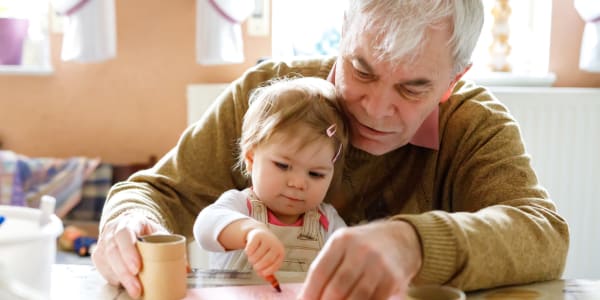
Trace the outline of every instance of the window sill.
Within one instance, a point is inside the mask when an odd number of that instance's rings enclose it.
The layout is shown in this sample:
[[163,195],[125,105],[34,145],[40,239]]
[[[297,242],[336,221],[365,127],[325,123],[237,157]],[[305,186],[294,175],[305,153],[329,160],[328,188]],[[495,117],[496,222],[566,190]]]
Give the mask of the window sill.
[[29,75],[42,76],[51,75],[54,71],[51,66],[20,66],[4,65],[0,65],[0,75]]
[[465,79],[469,79],[474,81],[483,86],[514,86],[541,87],[551,87],[556,80],[556,76],[554,73],[534,74],[520,74],[496,72],[488,72],[484,73],[465,74]]

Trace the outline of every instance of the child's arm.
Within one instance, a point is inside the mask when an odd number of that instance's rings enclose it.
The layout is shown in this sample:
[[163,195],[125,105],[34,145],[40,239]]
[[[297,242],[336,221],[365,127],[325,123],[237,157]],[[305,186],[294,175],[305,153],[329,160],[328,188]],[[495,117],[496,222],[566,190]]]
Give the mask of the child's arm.
[[226,226],[221,232],[218,237],[219,242],[226,250],[244,249],[249,261],[257,273],[263,277],[274,274],[280,267],[283,261],[285,252],[284,246],[278,238],[270,231],[266,225],[250,218],[245,218],[233,222]]
[[235,221],[249,218],[249,214],[248,207],[246,203],[246,196],[242,191],[230,190],[224,193],[212,204],[206,207],[200,212],[195,221],[193,231],[195,239],[204,250],[216,252],[221,252],[226,251],[218,241],[218,236],[224,228]]

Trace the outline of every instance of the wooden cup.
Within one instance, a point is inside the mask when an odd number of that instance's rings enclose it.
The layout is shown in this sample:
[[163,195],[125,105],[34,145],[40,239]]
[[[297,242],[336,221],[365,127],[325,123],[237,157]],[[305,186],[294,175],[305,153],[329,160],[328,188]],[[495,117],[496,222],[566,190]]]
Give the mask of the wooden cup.
[[163,300],[180,299],[186,297],[187,285],[187,269],[186,246],[186,238],[181,235],[151,235],[141,237],[136,244],[142,259],[142,267],[139,276],[142,286],[142,295],[144,300]]

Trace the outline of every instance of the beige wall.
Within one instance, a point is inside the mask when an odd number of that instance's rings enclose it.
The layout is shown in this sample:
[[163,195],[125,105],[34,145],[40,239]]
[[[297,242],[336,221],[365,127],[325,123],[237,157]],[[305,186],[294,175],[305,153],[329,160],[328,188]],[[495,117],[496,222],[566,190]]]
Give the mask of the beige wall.
[[107,162],[116,163],[147,162],[151,154],[160,157],[174,145],[186,125],[186,85],[192,83],[211,82],[228,82],[239,76],[245,69],[253,65],[259,58],[270,54],[270,37],[245,37],[245,64],[206,67],[195,63],[195,0],[189,0],[128,0],[116,2],[118,35],[116,59],[97,64],[83,64],[59,61],[61,35],[52,35],[52,58],[55,71],[51,76],[28,76],[0,75],[0,138],[3,142],[3,148],[30,156],[67,157],[77,155],[100,157]]
[[[258,58],[270,55],[270,37],[244,37],[247,61],[243,64],[209,67],[196,64],[194,54],[195,0],[175,0],[167,2],[158,0],[129,0],[117,2],[118,51],[116,59],[101,64],[82,64],[59,61],[61,35],[52,36],[54,73],[50,76],[0,76],[0,136],[6,149],[30,156],[65,157],[79,155],[102,158],[105,162],[116,163],[146,162],[151,155],[160,157],[174,145],[186,125],[186,85],[192,83],[211,83],[231,81],[256,62]],[[558,75],[557,86],[600,86],[600,75],[577,71],[579,40],[583,25],[572,7],[572,1],[554,0],[555,11],[554,15],[550,69]]]

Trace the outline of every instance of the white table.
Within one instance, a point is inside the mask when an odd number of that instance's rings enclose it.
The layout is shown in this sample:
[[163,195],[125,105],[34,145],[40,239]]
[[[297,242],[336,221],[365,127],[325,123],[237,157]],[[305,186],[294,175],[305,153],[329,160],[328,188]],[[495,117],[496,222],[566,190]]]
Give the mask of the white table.
[[[75,299],[98,300],[127,300],[131,299],[124,290],[109,285],[91,265],[54,264],[52,271],[52,300]],[[600,280],[556,280],[526,285],[498,288],[483,291],[468,293],[467,298],[471,300],[514,299],[583,300],[600,299]],[[188,276],[188,288],[209,286],[246,285],[253,284],[266,284],[263,280],[257,277],[239,276],[221,272],[197,271],[195,276]],[[304,281],[305,273],[289,272],[277,272],[280,283],[295,283]]]

